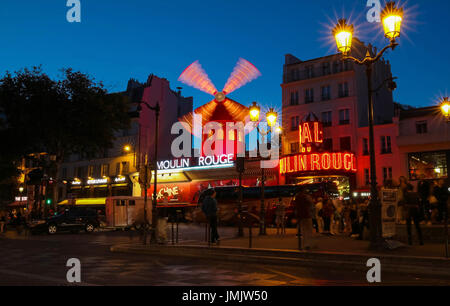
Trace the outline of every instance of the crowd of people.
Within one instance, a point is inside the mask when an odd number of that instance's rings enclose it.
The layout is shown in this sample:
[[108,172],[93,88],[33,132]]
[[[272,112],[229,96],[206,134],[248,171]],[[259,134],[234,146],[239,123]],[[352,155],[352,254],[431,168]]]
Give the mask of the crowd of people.
[[[359,199],[341,200],[325,196],[314,198],[300,191],[295,197],[294,204],[302,236],[306,241],[311,235],[311,230],[326,235],[346,234],[357,239],[363,239],[370,229],[369,224],[369,199]],[[433,182],[422,180],[414,187],[406,178],[401,176],[398,183],[388,179],[381,188],[397,190],[397,213],[396,220],[398,224],[406,224],[408,243],[412,245],[412,223],[414,223],[419,244],[423,246],[423,240],[421,224],[440,224],[447,221],[449,196],[449,189],[444,180]],[[280,203],[276,205],[276,220],[277,234],[284,234],[285,209],[280,198]]]

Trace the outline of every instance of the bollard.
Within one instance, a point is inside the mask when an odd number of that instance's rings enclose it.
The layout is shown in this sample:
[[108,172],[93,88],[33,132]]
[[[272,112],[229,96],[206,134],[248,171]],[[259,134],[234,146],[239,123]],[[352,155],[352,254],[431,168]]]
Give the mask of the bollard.
[[179,224],[177,221],[176,226],[176,243],[178,244],[179,229]]
[[297,225],[298,233],[297,231],[298,239],[298,248],[301,252],[302,248],[302,236],[300,224],[300,220],[299,219]]
[[249,248],[252,248],[252,226],[250,222],[249,229]]
[[446,212],[445,215],[445,233],[446,237],[445,242],[445,246],[446,258],[449,258],[449,252],[448,248],[449,244],[449,240],[448,225],[448,212]]
[[171,226],[172,224],[171,228],[172,246],[174,243],[174,224],[172,219]]

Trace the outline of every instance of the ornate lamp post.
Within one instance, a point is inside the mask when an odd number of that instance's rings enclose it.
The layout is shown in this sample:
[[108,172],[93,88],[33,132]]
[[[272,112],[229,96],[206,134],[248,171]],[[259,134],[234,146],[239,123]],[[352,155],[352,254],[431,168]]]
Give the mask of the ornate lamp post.
[[[278,115],[272,107],[266,114],[266,119],[269,126],[268,131],[264,131],[260,130],[258,122],[259,122],[260,112],[260,108],[255,101],[252,105],[249,111],[250,115],[250,119],[255,125],[257,129],[258,134],[257,141],[257,146],[259,150],[259,136],[260,134],[263,138],[271,132],[277,121]],[[265,218],[266,214],[265,209],[265,196],[264,192],[265,184],[265,172],[263,167],[261,167],[261,192],[260,221],[260,235],[266,235],[266,225]]]
[[374,91],[372,88],[372,74],[373,66],[382,56],[386,50],[390,49],[394,50],[398,44],[396,40],[400,35],[401,25],[403,17],[403,9],[395,6],[395,2],[387,2],[381,14],[382,23],[384,28],[385,36],[390,40],[390,44],[382,49],[379,53],[372,57],[368,49],[364,60],[359,60],[349,55],[351,49],[354,29],[353,25],[348,25],[346,19],[340,19],[338,23],[331,33],[335,37],[337,48],[342,55],[342,60],[351,60],[359,65],[365,65],[368,84],[368,106],[369,128],[369,140],[371,197],[369,205],[370,241],[370,249],[378,249],[383,246],[381,216],[381,204],[378,195],[376,176],[376,167],[375,158],[373,118],[373,102],[372,95]]
[[[441,107],[440,105],[442,115],[446,118],[448,124],[449,122],[450,124],[450,104],[449,97],[444,97],[441,102]],[[449,243],[448,222],[448,212],[446,209],[444,218],[445,224],[445,248],[446,258],[449,258]],[[448,130],[447,128],[446,131]]]
[[[150,106],[147,102],[141,101],[138,106],[139,113],[142,109],[141,104],[143,104],[150,110],[155,112],[155,135],[154,133],[155,141],[155,147],[153,163],[154,177],[154,186],[152,202],[152,222],[151,227],[152,229],[151,234],[151,238],[150,243],[157,243],[156,236],[157,209],[157,166],[158,148],[159,120],[160,106],[158,100],[155,107]],[[144,216],[145,222],[145,229],[147,226],[147,222],[146,198],[147,190],[145,190]],[[144,235],[144,245],[146,240]],[[147,172],[146,170],[145,175],[147,176]],[[146,229],[144,231],[146,234]],[[146,178],[147,183],[147,177]]]

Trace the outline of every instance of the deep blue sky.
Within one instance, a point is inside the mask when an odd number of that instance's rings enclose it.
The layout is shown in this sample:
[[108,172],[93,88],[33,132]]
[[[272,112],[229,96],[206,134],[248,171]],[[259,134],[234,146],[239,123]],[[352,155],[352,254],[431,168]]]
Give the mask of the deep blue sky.
[[[238,58],[242,57],[253,63],[263,73],[261,77],[230,95],[234,99],[247,106],[254,99],[268,106],[280,108],[282,67],[285,53],[291,53],[303,60],[327,55],[336,52],[327,27],[332,26],[337,17],[352,15],[359,25],[357,36],[380,47],[388,42],[379,34],[382,26],[366,22],[367,0],[297,0],[293,1],[215,0],[152,1],[146,0],[82,0],[82,22],[78,24],[66,22],[66,0],[2,0],[0,14],[1,43],[0,50],[0,72],[42,64],[45,71],[53,76],[57,76],[61,67],[70,67],[91,74],[98,80],[102,80],[110,91],[120,91],[125,89],[128,79],[132,77],[144,82],[151,72],[167,78],[173,88],[181,85],[177,80],[181,72],[193,61],[198,59],[218,89],[222,89]],[[450,76],[450,27],[448,21],[450,14],[450,0],[408,0],[405,4],[407,8],[406,27],[398,49],[386,56],[391,62],[394,75],[399,77],[395,100],[401,103],[417,106],[433,105],[437,98],[448,93]],[[212,99],[208,95],[184,86],[183,95],[194,96],[195,107]]]

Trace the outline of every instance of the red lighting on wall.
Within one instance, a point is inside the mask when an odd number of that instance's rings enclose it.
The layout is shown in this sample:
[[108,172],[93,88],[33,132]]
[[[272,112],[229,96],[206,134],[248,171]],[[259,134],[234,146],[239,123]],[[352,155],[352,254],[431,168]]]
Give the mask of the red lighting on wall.
[[356,156],[352,153],[333,152],[333,153],[325,152],[327,153],[297,154],[299,155],[288,156],[280,159],[280,174],[313,171],[338,170],[348,172],[357,172],[356,163]]

